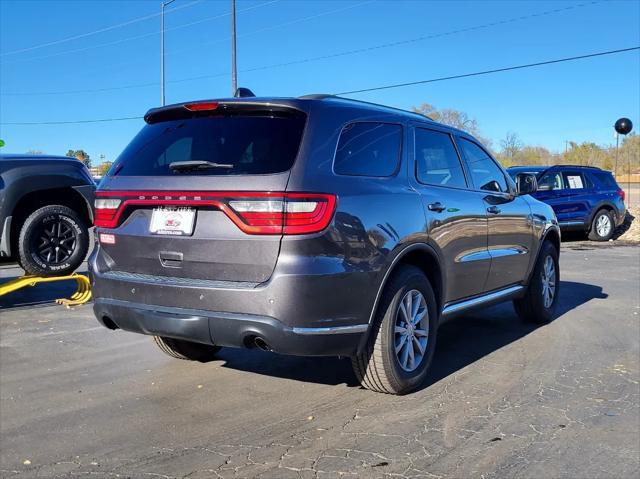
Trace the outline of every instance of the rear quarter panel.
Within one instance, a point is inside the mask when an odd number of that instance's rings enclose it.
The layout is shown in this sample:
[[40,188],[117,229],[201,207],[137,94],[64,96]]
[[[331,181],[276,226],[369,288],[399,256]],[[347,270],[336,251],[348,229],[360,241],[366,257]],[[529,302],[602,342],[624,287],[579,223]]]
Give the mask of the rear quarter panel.
[[[408,127],[404,119],[397,115],[373,114],[370,110],[364,113],[343,106],[337,107],[319,102],[311,112],[305,140],[306,149],[293,167],[287,190],[332,193],[337,195],[337,206],[333,221],[324,233],[314,238],[289,236],[283,238],[279,264],[293,271],[316,270],[324,271],[341,276],[344,280],[336,282],[334,287],[340,290],[338,296],[349,299],[340,303],[341,313],[367,323],[384,276],[394,259],[404,248],[413,243],[427,242],[425,215],[419,195],[407,182],[407,147]],[[333,161],[339,135],[345,125],[354,121],[377,121],[402,124],[404,139],[400,166],[395,176],[385,178],[338,175],[333,173]],[[323,291],[327,295],[331,298],[331,291]]]

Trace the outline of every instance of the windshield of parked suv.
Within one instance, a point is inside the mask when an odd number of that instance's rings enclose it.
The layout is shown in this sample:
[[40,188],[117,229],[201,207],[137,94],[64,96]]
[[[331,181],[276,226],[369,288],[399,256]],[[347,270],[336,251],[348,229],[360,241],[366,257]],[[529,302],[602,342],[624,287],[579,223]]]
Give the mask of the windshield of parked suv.
[[272,174],[289,170],[295,161],[303,132],[305,120],[303,116],[216,116],[165,121],[145,126],[120,155],[109,172],[109,176],[216,175]]

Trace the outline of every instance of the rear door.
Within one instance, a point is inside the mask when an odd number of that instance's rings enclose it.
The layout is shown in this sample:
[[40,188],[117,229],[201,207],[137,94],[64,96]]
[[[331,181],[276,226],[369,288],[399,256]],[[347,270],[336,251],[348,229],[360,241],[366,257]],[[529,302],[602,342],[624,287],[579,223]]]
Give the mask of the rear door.
[[574,223],[587,223],[591,212],[591,206],[594,194],[594,186],[584,174],[578,170],[565,170],[563,173],[563,179],[565,184],[567,195],[565,211],[566,211],[566,220],[558,220]]
[[445,293],[445,302],[450,302],[482,293],[490,269],[491,259],[487,249],[487,220],[482,193],[472,191],[469,187],[459,155],[449,132],[436,129],[415,126],[414,131],[414,154],[413,173],[409,177],[413,187],[420,193],[425,211],[430,240],[444,262],[447,286]]
[[[112,270],[141,274],[217,281],[262,282],[269,279],[277,261],[282,233],[284,197],[290,170],[296,159],[306,121],[305,113],[287,108],[263,111],[258,108],[238,111],[232,105],[222,111],[179,111],[174,115],[169,112],[146,126],[122,153],[101,185],[98,192],[96,224],[103,232],[113,233],[113,244],[103,243],[101,247],[111,260]],[[303,213],[309,215],[311,202],[301,201]]]
[[526,277],[530,259],[533,233],[530,207],[524,198],[516,196],[514,187],[503,170],[487,152],[480,145],[468,138],[458,137],[458,144],[463,154],[474,190],[482,194],[488,220],[488,251],[491,258],[491,266],[485,289],[489,291],[520,282]]

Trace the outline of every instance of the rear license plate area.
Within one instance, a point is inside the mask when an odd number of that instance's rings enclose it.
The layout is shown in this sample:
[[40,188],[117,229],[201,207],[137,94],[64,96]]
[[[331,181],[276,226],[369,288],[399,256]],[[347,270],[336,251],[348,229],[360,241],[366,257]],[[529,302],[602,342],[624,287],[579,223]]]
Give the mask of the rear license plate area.
[[182,236],[192,236],[195,222],[196,210],[191,208],[175,207],[159,207],[153,209],[151,219],[149,230],[151,234],[161,235]]

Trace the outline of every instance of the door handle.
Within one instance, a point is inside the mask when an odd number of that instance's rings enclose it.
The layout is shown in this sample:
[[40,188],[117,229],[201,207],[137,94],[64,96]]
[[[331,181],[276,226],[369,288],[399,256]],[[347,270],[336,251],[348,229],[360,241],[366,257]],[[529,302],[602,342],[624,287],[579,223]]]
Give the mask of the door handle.
[[442,203],[438,202],[434,203],[432,203],[428,205],[428,209],[431,211],[440,212],[444,211],[446,208]]
[[502,211],[496,206],[491,206],[487,208],[487,212],[491,214],[498,214]]

